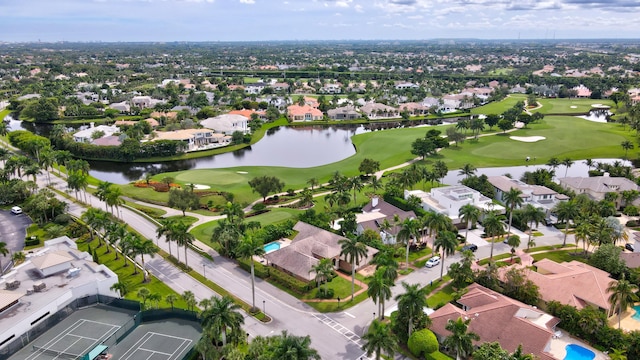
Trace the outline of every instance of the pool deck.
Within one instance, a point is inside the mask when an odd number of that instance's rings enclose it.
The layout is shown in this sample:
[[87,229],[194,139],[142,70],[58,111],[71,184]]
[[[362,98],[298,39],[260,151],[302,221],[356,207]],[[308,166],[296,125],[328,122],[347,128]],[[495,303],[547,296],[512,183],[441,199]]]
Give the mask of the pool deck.
[[[624,331],[629,331],[640,330],[640,321],[635,319],[634,320],[632,316],[637,312],[631,306],[627,311],[623,313],[620,321],[621,327]],[[610,327],[618,328],[618,317],[619,316],[615,315],[608,319]]]
[[572,337],[568,334],[562,330],[562,336],[551,340],[549,353],[557,359],[562,360],[566,357],[566,346],[570,344],[576,344],[589,349],[594,352],[596,356],[595,356],[594,360],[607,360],[610,358],[603,353],[597,350],[578,339]]
[[[288,246],[291,245],[292,242],[293,241],[287,238],[282,238],[282,239],[275,241],[269,243],[277,243],[280,245],[279,249],[268,251],[267,253],[273,252]],[[266,264],[266,260],[262,257],[258,256],[254,256],[253,259],[255,261],[264,264]]]

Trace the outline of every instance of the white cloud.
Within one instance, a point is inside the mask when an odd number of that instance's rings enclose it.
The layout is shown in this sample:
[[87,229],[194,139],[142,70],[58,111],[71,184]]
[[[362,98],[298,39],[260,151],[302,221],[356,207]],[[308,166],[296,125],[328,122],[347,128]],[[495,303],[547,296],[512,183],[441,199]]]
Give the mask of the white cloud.
[[361,12],[360,13],[364,12],[364,10],[362,6],[363,5],[357,4],[354,6],[354,10],[357,12]]
[[239,3],[248,4],[255,4],[255,0],[238,0],[241,2]]

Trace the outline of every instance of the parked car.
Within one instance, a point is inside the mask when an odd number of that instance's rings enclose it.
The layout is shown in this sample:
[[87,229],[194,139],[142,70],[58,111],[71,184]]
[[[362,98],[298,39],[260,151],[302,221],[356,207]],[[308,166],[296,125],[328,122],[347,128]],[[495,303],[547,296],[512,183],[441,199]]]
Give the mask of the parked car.
[[17,206],[13,206],[15,207],[12,207],[11,212],[16,215],[21,214],[23,212],[21,208]]
[[552,226],[553,224],[553,222],[551,218],[545,218],[544,221],[545,225],[548,226]]
[[625,249],[630,251],[633,252],[634,252],[634,245],[630,243],[626,243],[625,245]]
[[429,268],[439,265],[441,260],[439,256],[434,256],[428,260],[425,265],[428,269]]
[[469,251],[474,252],[478,250],[478,246],[474,244],[469,244],[462,247],[461,251]]

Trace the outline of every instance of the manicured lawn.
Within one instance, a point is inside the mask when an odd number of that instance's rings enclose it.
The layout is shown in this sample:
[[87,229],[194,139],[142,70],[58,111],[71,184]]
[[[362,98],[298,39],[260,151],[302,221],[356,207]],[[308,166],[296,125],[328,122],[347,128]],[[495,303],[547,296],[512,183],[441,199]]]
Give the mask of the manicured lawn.
[[198,219],[194,217],[188,216],[183,216],[180,215],[176,216],[172,216],[165,218],[168,219],[172,219],[178,221],[180,221],[189,225],[190,225],[196,222]]
[[522,101],[526,100],[526,95],[518,94],[513,94],[508,97],[498,102],[494,102],[475,108],[471,109],[471,114],[501,114],[510,108],[512,108],[518,101]]
[[167,213],[165,212],[167,211],[153,207],[137,204],[139,203],[126,202],[125,200],[125,204],[130,207],[139,211],[153,218],[159,219],[160,218]]
[[[331,282],[322,285],[323,288],[334,289],[334,299],[340,298],[343,299],[349,299],[351,295],[351,281],[343,278],[339,276],[335,276]],[[302,299],[315,299],[318,288],[316,288],[303,296],[302,295]],[[356,284],[355,287],[355,292],[359,291],[362,288]]]
[[[570,250],[560,250],[543,253],[537,254],[532,255],[535,261],[538,261],[545,258],[552,260],[559,263],[562,262],[567,262],[575,260],[586,263],[587,259],[583,257],[581,251],[574,249]],[[575,252],[578,251],[578,254]]]
[[437,351],[435,352],[430,354],[426,354],[425,357],[426,360],[452,360],[454,359],[444,354],[439,351]]
[[363,292],[355,297],[353,301],[350,300],[350,296],[347,297],[339,303],[337,302],[312,302],[306,303],[312,307],[318,311],[323,313],[341,311],[349,308],[360,303],[368,298],[367,293]]
[[455,291],[450,283],[443,288],[439,291],[427,297],[427,302],[429,307],[432,308],[438,307],[439,305],[443,305],[452,301],[453,299],[453,294]]
[[611,106],[614,110],[614,102],[610,100],[600,99],[569,99],[565,98],[543,99],[542,98],[537,100],[542,106],[542,108],[535,110],[544,114],[558,114],[581,113],[586,113],[593,109],[592,104],[601,104]]

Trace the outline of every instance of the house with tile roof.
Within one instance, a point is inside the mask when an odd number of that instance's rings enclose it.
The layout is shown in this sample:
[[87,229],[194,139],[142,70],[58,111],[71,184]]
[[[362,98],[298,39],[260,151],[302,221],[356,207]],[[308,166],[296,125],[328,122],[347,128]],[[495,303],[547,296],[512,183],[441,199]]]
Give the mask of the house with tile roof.
[[[609,316],[613,315],[612,305],[609,301],[609,294],[606,290],[611,282],[616,280],[611,278],[609,273],[584,263],[576,261],[558,263],[549,259],[543,259],[534,263],[537,271],[526,268],[524,273],[526,277],[538,286],[541,299],[545,302],[555,301],[581,309],[589,306],[597,308]],[[501,277],[512,267],[502,267],[498,272]]]
[[[331,259],[335,269],[341,269],[347,272],[351,272],[351,265],[346,258],[340,256],[341,250],[340,240],[344,239],[344,237],[300,221],[293,228],[297,233],[290,245],[264,255],[268,265],[272,266],[303,281],[312,281],[315,277],[315,273],[311,270],[322,259]],[[367,265],[372,260],[374,255],[378,253],[377,249],[367,246],[367,257],[361,260],[356,269],[357,270]]]
[[361,118],[362,116],[353,105],[347,105],[337,108],[328,110],[327,113],[328,117],[333,120],[351,120]]
[[373,103],[366,103],[365,105],[361,106],[360,111],[364,114],[370,119],[391,118],[396,118],[400,117],[398,109],[384,104],[372,102]]
[[94,139],[95,133],[101,133],[101,137],[111,136],[117,133],[120,133],[120,128],[114,125],[99,125],[97,126],[92,122],[89,127],[79,131],[73,134],[74,142],[91,143]]
[[232,135],[232,134],[237,131],[247,135],[250,131],[250,128],[248,126],[248,118],[244,116],[240,115],[232,114],[223,114],[218,116],[202,120],[200,123],[203,127],[214,130],[219,133],[223,133],[228,135]]
[[559,319],[533,307],[512,299],[475,283],[466,288],[467,292],[457,301],[458,306],[448,303],[429,316],[432,322],[431,329],[441,342],[452,333],[445,329],[448,323],[461,318],[470,320],[468,331],[479,334],[480,340],[473,343],[477,346],[487,342],[498,342],[503,349],[513,353],[521,345],[524,354],[534,354],[537,360],[558,360],[550,352],[551,346]]
[[323,119],[323,112],[316,108],[306,104],[302,106],[295,104],[287,107],[287,116],[290,121],[318,121]]
[[[404,211],[376,196],[374,196],[368,204],[364,206],[361,213],[356,215],[356,221],[357,225],[356,234],[361,235],[365,230],[370,229],[379,233],[384,244],[395,244],[397,235],[401,227],[395,224],[396,215],[400,221],[410,218],[416,219],[417,217],[413,211]],[[388,229],[384,227],[385,220],[392,226]]]
[[168,131],[158,131],[154,132],[155,136],[152,141],[164,140],[177,141],[181,141],[186,152],[202,150],[210,148],[228,145],[231,141],[231,137],[222,133],[214,133],[214,131],[209,129],[180,129],[182,130]]
[[[623,191],[635,190],[640,192],[640,187],[632,181],[623,177],[612,177],[605,175],[606,176],[586,177],[567,177],[559,179],[559,183],[563,188],[571,190],[578,194],[587,194],[591,199],[599,201],[604,200],[606,193],[614,192],[619,194]],[[620,205],[618,200],[616,206]]]
[[489,176],[488,180],[493,186],[495,190],[495,199],[503,203],[505,193],[509,192],[512,188],[516,188],[522,192],[523,205],[530,204],[538,208],[540,208],[548,212],[556,206],[559,201],[567,201],[569,197],[544,186],[527,184],[519,180],[510,178],[502,175],[503,176]]

